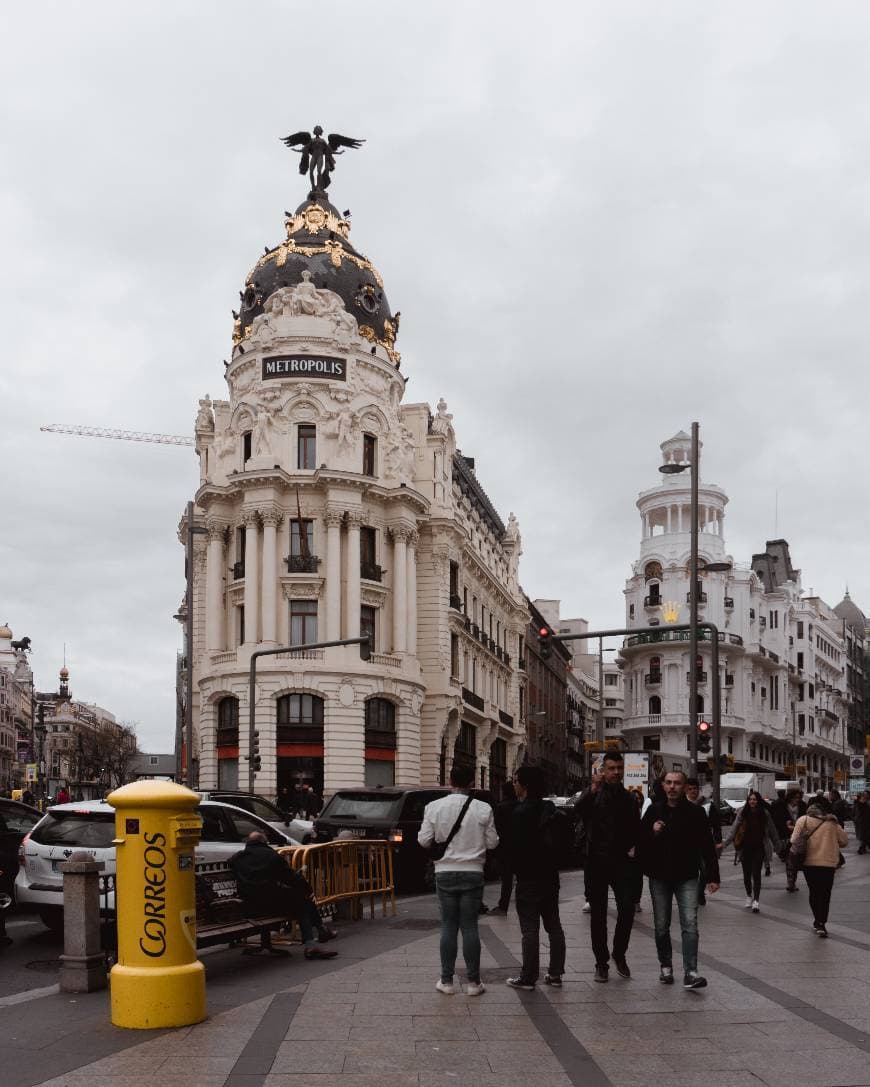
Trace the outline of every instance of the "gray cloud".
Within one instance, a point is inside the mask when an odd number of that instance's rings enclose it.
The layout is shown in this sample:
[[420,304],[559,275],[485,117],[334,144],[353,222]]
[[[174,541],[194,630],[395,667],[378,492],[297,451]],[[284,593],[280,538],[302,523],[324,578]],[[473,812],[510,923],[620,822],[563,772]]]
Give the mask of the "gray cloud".
[[639,545],[636,493],[656,482],[657,443],[697,417],[704,441],[704,475],[731,495],[725,526],[729,551],[743,561],[774,532],[774,504],[806,584],[836,603],[847,580],[857,602],[870,609],[866,556],[867,246],[867,9],[859,3],[838,4],[835,19],[814,3],[428,4],[333,4],[323,11],[274,1],[249,6],[48,4],[7,12],[0,116],[6,152],[0,170],[5,347],[0,383],[0,455],[4,468],[0,617],[34,638],[38,684],[50,686],[67,642],[75,692],[139,723],[145,745],[168,747],[174,720],[173,672],[183,560],[174,531],[198,477],[192,451],[39,435],[41,422],[66,421],[190,433],[198,395],[220,395],[236,293],[261,248],[280,239],[282,211],[304,199],[305,187],[277,137],[315,123],[368,139],[364,151],[344,156],[334,182],[335,200],[354,211],[354,240],[380,267],[393,309],[400,309],[408,401],[447,398],[465,449],[499,510],[520,516],[524,539],[523,582],[531,595],[561,596],[564,611],[606,626],[622,621],[622,584]]

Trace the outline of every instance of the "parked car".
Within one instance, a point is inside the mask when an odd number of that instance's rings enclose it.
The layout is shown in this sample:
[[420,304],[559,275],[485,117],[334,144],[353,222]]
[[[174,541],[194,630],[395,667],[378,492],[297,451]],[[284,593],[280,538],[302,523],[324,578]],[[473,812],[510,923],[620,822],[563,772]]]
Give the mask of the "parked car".
[[37,809],[20,802],[0,798],[0,893],[14,897],[14,885],[18,867],[19,848],[24,836],[42,819],[42,813]]
[[240,807],[264,820],[281,832],[304,844],[314,841],[314,821],[300,818],[289,818],[272,802],[253,793],[231,790],[216,790],[208,792],[199,792],[203,799],[214,800]]
[[[36,911],[45,925],[52,930],[60,930],[63,922],[63,877],[59,867],[76,851],[83,850],[105,865],[105,874],[114,875],[116,868],[115,847],[111,844],[115,836],[115,810],[104,801],[96,800],[52,806],[21,842],[15,890],[18,902]],[[196,810],[203,820],[201,839],[194,852],[197,861],[226,861],[243,847],[244,840],[254,830],[265,834],[270,844],[276,847],[302,844],[257,816],[234,805],[209,800],[202,802]],[[114,911],[114,893],[109,892],[103,908]]]
[[428,803],[450,793],[448,788],[416,789],[386,788],[341,789],[332,796],[314,822],[315,841],[322,842],[343,839],[383,839],[392,843],[394,851],[394,876],[400,889],[416,889],[427,884],[428,854],[417,844],[417,836],[422,823],[424,808]]

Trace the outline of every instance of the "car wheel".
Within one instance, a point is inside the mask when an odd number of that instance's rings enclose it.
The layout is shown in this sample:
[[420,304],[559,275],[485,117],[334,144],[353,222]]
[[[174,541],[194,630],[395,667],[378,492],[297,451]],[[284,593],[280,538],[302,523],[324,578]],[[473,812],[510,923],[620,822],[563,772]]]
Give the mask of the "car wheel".
[[63,911],[61,908],[49,907],[38,910],[38,915],[43,924],[53,933],[62,933],[64,925]]

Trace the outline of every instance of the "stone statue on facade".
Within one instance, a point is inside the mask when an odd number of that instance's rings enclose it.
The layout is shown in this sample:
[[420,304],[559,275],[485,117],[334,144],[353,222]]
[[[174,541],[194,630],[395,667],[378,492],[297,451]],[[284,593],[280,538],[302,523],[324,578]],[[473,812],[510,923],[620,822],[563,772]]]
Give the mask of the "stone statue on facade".
[[299,173],[303,175],[308,172],[312,191],[325,193],[331,181],[331,174],[335,167],[335,156],[343,154],[345,149],[359,149],[365,141],[331,132],[324,141],[322,126],[314,126],[313,134],[307,131],[300,131],[281,139],[285,146],[301,154]]
[[199,400],[199,408],[196,419],[195,426],[196,432],[213,432],[215,428],[212,402],[208,393],[205,397]]
[[437,403],[437,413],[432,422],[431,432],[446,435],[452,428],[452,423],[453,415],[447,412],[447,404],[442,396]]
[[275,446],[277,428],[275,424],[274,414],[263,407],[257,413],[252,434],[252,452],[255,457],[273,457],[276,452]]

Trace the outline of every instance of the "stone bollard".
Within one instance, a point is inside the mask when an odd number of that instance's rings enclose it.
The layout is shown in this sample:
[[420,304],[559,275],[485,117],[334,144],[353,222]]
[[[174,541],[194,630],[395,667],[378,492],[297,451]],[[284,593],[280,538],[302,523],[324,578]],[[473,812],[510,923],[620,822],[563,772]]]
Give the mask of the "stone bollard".
[[64,951],[60,958],[60,990],[64,992],[89,992],[105,988],[107,984],[105,955],[101,947],[100,928],[99,874],[105,867],[104,862],[96,862],[86,851],[77,851],[64,863],[59,866],[63,873],[64,929]]

